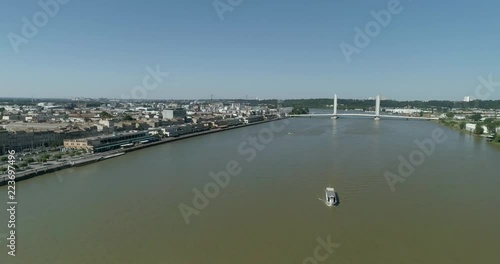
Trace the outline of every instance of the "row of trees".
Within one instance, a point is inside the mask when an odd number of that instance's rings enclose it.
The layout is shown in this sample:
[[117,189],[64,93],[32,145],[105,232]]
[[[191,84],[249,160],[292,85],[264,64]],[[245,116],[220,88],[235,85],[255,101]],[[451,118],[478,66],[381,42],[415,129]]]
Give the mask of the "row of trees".
[[[46,162],[51,159],[58,160],[62,158],[62,154],[58,154],[60,153],[53,155],[48,154],[44,154],[37,157],[30,157],[23,160],[24,162],[22,163],[27,163],[27,164],[35,162]],[[4,162],[8,161],[8,156],[2,156],[1,158],[0,156],[0,161]],[[72,154],[76,155],[77,154],[81,154],[79,153],[74,152],[70,154]]]
[[[25,158],[19,163],[12,166],[16,169],[23,169],[28,168],[30,163],[38,162],[40,163],[44,163],[50,160],[57,160],[62,159],[63,155],[59,153],[53,155],[47,154],[43,154],[39,156],[35,157],[31,157]],[[67,154],[70,156],[80,155],[84,153],[84,151],[72,151]],[[4,162],[8,161],[8,156],[2,156],[1,158],[0,156],[0,161]],[[4,173],[5,172],[7,171],[7,167],[0,167],[0,172]]]
[[[426,109],[433,108],[444,111],[454,108],[465,109],[479,108],[484,109],[500,109],[500,100],[489,100],[487,101],[477,100],[470,102],[459,102],[439,100],[425,101],[407,101],[383,100],[383,107],[400,108],[408,107],[413,108],[422,108]],[[300,107],[319,108],[323,108],[333,104],[333,98],[321,98],[319,99],[294,99],[284,100],[282,103],[284,107]],[[338,99],[339,108],[348,109],[366,109],[373,108],[375,104],[373,100],[343,99]]]
[[[12,165],[16,170],[22,168],[26,168],[30,165],[26,162],[23,162],[21,163],[19,165],[17,164]],[[4,173],[9,169],[6,167],[1,167],[0,170],[0,172]]]
[[296,115],[304,114],[308,114],[309,112],[309,110],[306,106],[305,108],[301,107],[294,107],[291,112],[291,114]]

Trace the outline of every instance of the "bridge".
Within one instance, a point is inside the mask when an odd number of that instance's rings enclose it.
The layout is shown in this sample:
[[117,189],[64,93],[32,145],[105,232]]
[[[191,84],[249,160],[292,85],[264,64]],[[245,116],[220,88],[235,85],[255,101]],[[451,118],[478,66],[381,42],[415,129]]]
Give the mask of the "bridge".
[[291,115],[288,116],[292,117],[315,117],[328,116],[333,119],[337,119],[342,116],[353,116],[366,117],[370,117],[377,121],[383,118],[393,119],[420,120],[437,120],[440,118],[432,117],[414,117],[410,116],[388,115],[380,115],[380,104],[381,98],[379,94],[376,98],[375,113],[373,114],[346,113],[339,114],[337,111],[338,106],[337,99],[338,99],[337,95],[334,95],[334,110],[332,114],[328,113],[329,114],[311,114]]

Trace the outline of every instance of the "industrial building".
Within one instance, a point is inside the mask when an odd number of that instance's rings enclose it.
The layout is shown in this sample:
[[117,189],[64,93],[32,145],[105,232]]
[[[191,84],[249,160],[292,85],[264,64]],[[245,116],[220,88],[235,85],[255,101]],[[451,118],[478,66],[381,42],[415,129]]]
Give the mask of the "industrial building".
[[252,115],[254,116],[249,116],[244,118],[244,123],[247,124],[256,122],[265,121],[264,116],[260,115]]
[[131,131],[122,133],[93,137],[78,139],[70,139],[64,140],[64,147],[67,149],[82,149],[92,153],[101,152],[117,149],[123,148],[137,143],[157,141],[158,138],[149,134],[148,131]]

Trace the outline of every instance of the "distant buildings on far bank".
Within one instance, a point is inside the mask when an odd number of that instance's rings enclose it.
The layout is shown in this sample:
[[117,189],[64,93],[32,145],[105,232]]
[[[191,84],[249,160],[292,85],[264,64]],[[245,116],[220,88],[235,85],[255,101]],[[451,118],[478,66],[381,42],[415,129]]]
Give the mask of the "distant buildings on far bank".
[[395,114],[404,114],[409,115],[418,114],[424,111],[420,109],[414,109],[396,108],[392,109],[388,108],[384,111],[387,112]]

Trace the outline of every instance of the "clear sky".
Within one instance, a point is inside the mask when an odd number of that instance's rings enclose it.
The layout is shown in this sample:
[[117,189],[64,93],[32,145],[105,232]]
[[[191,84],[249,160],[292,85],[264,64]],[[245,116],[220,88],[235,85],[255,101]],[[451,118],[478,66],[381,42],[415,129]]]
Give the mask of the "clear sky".
[[[500,83],[500,0],[400,0],[401,12],[392,15],[391,21],[357,54],[352,54],[349,64],[340,48],[342,41],[354,46],[355,26],[364,30],[366,24],[374,20],[369,11],[387,10],[390,0],[247,0],[224,14],[221,20],[213,5],[213,0],[74,0],[59,6],[60,10],[25,43],[17,44],[20,51],[16,54],[8,36],[11,32],[22,37],[23,17],[31,21],[36,13],[43,10],[36,0],[3,0],[0,9],[0,97],[97,97],[119,98],[131,95],[134,87],[141,86],[148,66],[170,73],[159,86],[137,95],[151,99],[209,98],[212,93],[215,98],[306,98],[329,97],[335,92],[342,98],[368,98],[380,93],[385,97],[396,99],[438,99],[461,100],[465,96],[474,96],[481,75],[486,79],[490,73],[495,81]],[[488,99],[500,99],[500,84],[498,86]]]

